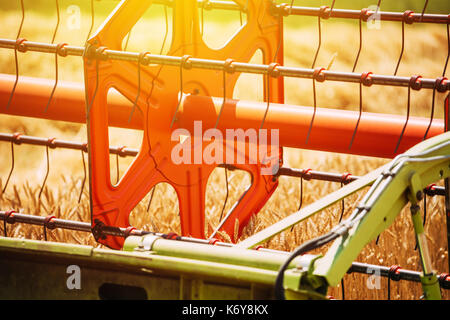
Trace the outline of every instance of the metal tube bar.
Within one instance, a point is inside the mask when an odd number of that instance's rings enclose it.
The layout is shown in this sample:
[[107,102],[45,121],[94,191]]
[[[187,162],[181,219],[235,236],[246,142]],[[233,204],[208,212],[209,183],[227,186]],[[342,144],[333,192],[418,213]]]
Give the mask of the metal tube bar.
[[[28,144],[42,146],[48,146],[52,148],[63,148],[67,149],[88,151],[86,143],[75,142],[62,140],[29,136],[18,134],[14,134],[0,133],[0,141],[8,142],[12,142],[16,144]],[[287,176],[291,177],[302,178],[305,180],[314,180],[340,183],[347,184],[360,178],[361,177],[345,173],[333,173],[302,169],[298,169],[285,167],[281,167],[278,172],[278,176]],[[137,155],[139,151],[138,149],[128,148],[124,147],[110,146],[109,150],[111,154],[118,155],[122,157],[133,157]],[[445,188],[439,186],[431,185],[423,191],[429,196],[445,196]],[[238,170],[235,166],[227,164],[222,164],[218,166],[230,170]]]
[[[316,17],[321,16],[326,16],[332,18],[354,19],[361,20],[361,11],[359,10],[335,9],[334,7],[332,11],[328,8],[323,12],[319,7],[309,7],[293,6],[292,8],[288,5],[279,4],[281,5],[277,5],[277,10],[284,15],[289,15],[312,16]],[[449,15],[441,14],[428,14],[414,13],[410,15],[411,22],[416,23],[427,23],[446,24],[450,23]],[[385,21],[402,22],[404,19],[404,12],[392,12],[380,11],[368,10],[366,17],[368,18],[372,15],[376,13],[378,19]]]
[[[287,4],[279,4],[274,6],[274,9],[272,13],[285,15],[312,16],[317,17],[322,15],[331,18],[354,19],[360,19],[361,15],[361,10],[335,9],[331,10],[328,7],[323,13],[319,7],[291,6]],[[202,0],[197,0],[198,7],[207,10],[229,10],[246,12],[246,8],[240,6],[236,3],[232,1]],[[450,23],[449,16],[444,14],[413,13],[410,17],[412,23],[427,23],[446,24]],[[377,14],[378,18],[384,21],[402,22],[403,18],[403,12],[396,12],[378,11]],[[152,4],[164,5],[169,7],[173,7],[174,1],[172,0],[154,0]],[[368,10],[367,14],[367,18],[376,13],[376,11]]]
[[[353,262],[351,267],[347,273],[354,273],[352,272],[370,274],[374,273],[380,276],[388,278],[392,276],[392,272],[390,267],[374,265],[356,262]],[[396,280],[403,280],[421,283],[422,272],[408,270],[399,268],[401,269],[397,269],[395,274]],[[441,277],[440,284],[443,289],[450,289],[450,276],[446,274],[442,274]]]
[[[357,73],[341,72],[324,70],[321,74],[323,75],[325,81],[334,81],[356,83],[361,83],[362,73]],[[374,75],[371,75],[373,85],[384,85],[406,87],[410,86],[410,77],[403,77],[384,75]],[[236,72],[268,75],[271,67],[267,65],[233,62],[232,66]],[[279,76],[312,79],[315,71],[314,69],[299,68],[280,66],[276,68],[279,72]],[[224,70],[228,67],[225,61],[194,58],[189,59],[192,68],[214,70]],[[182,57],[146,54],[146,63],[163,65],[180,66],[183,64]],[[113,50],[105,50],[102,55],[108,59],[135,62],[139,62],[139,53]],[[35,42],[25,41],[21,44],[25,50],[48,53],[56,53],[57,49],[57,45]],[[424,78],[420,80],[423,89],[434,89],[436,86],[436,79],[430,79]],[[0,39],[0,48],[15,49],[17,41],[8,39]],[[85,50],[85,47],[77,47],[71,46],[67,52],[69,55],[82,56]],[[450,81],[444,79],[439,88],[440,91],[450,91]],[[94,53],[91,57],[96,58]]]

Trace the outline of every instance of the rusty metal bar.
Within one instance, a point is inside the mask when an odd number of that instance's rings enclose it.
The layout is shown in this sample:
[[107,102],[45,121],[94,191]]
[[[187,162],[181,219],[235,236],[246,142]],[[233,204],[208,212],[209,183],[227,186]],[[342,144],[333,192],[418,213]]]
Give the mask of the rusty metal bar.
[[[59,148],[75,150],[82,150],[87,153],[88,150],[87,143],[74,142],[50,138],[45,138],[23,135],[18,133],[14,134],[10,134],[0,133],[0,141],[11,142],[19,145],[24,144],[40,146],[47,146],[50,148]],[[131,156],[136,156],[140,150],[129,148],[124,147],[110,146],[110,154],[118,155],[122,157]]]
[[[4,221],[4,225],[9,224],[21,223],[45,227],[47,230],[61,229],[91,233],[93,230],[90,223],[86,222],[75,221],[62,219],[58,219],[52,216],[48,217],[25,214],[12,211],[0,211],[0,221]],[[105,226],[101,228],[100,232],[104,234],[122,237],[135,236],[141,236],[150,234],[158,236],[169,240],[190,242],[220,246],[233,247],[234,245],[229,243],[220,242],[214,239],[212,240],[197,239],[188,237],[183,237],[173,234],[165,234],[139,230],[132,228],[122,228]],[[353,262],[347,273],[352,273],[371,274],[374,272],[383,277],[393,277],[390,267],[380,266],[356,262]],[[404,280],[416,282],[420,282],[421,276],[421,272],[414,271],[397,268],[395,271],[395,281]],[[450,289],[450,275],[446,273],[441,273],[438,278],[442,289]],[[288,255],[289,252],[267,249],[259,247],[255,250],[261,251],[274,252]]]
[[[276,67],[276,70],[272,70],[270,65],[264,65],[236,62],[232,62],[229,67],[225,61],[206,59],[190,58],[189,63],[192,68],[215,70],[225,70],[228,68],[233,68],[237,72],[256,74],[271,75],[277,74],[277,76],[299,78],[313,79],[317,74],[316,69],[298,68],[282,66]],[[147,54],[143,60],[139,58],[140,53],[119,51],[115,50],[104,50],[99,55],[92,46],[88,57],[95,59],[106,59],[126,61],[147,64],[153,64],[177,66],[179,67],[185,64],[182,57]],[[363,73],[339,72],[335,71],[324,70],[320,72],[321,81],[334,81],[356,83],[361,83]],[[411,77],[404,77],[370,74],[371,85],[384,85],[404,87],[409,87]],[[32,51],[46,53],[57,53],[59,45],[27,41],[21,41],[21,52]],[[438,83],[436,79],[421,78],[420,81],[422,89],[433,89],[437,88],[439,92],[450,91],[450,81],[443,79]],[[83,56],[85,49],[84,47],[66,46],[64,55],[73,56]],[[8,39],[0,39],[0,48],[13,49],[17,49],[17,41]]]
[[[291,15],[310,16],[326,18],[333,18],[354,19],[361,20],[361,10],[355,10],[339,9],[333,8],[333,11],[328,8],[324,10],[317,7],[310,7],[292,6],[284,4],[276,5],[276,11],[285,16]],[[431,14],[413,13],[409,15],[409,21],[412,23],[425,23],[448,24],[450,23],[450,16],[443,14]],[[368,10],[364,16],[363,21],[367,21],[372,15],[376,14],[376,18],[385,21],[402,22],[405,18],[404,12],[392,12]]]
[[[53,148],[61,148],[66,149],[88,151],[86,143],[74,142],[50,138],[46,138],[23,135],[16,133],[14,134],[0,133],[0,141],[11,142],[18,145],[23,144],[42,146]],[[307,181],[314,180],[347,184],[361,178],[357,176],[348,173],[335,173],[316,171],[308,169],[298,169],[283,167],[278,170],[278,176],[283,176],[301,178]],[[111,154],[117,155],[123,157],[133,157],[137,155],[139,151],[138,149],[124,147],[110,146],[109,150]],[[424,190],[427,195],[432,196],[445,196],[445,188],[435,185],[431,185]],[[222,164],[218,166],[232,171],[237,169],[235,166],[227,164]]]
[[[274,5],[272,12],[274,14],[280,14],[284,16],[294,15],[295,16],[309,16],[326,18],[361,19],[361,11],[359,10],[337,9],[333,7],[332,11],[329,7],[322,11],[319,7],[291,6],[283,2],[282,4]],[[198,0],[198,7],[207,10],[229,10],[246,12],[247,9],[238,5],[237,3],[230,1],[204,0]],[[414,13],[409,16],[412,23],[427,23],[446,24],[450,23],[449,15],[441,14]],[[365,16],[366,21],[371,15],[376,14],[380,20],[385,21],[401,22],[404,18],[404,12],[393,12],[368,10]],[[153,4],[164,5],[169,7],[173,7],[174,1],[172,0],[154,0]]]

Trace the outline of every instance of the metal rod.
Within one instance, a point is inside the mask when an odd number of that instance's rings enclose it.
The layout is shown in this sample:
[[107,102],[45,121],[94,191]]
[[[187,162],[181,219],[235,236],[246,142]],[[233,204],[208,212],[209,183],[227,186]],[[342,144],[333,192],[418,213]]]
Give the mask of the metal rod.
[[[381,266],[362,263],[357,262],[353,262],[351,267],[347,273],[359,273],[372,274],[374,273],[379,276],[388,278],[392,277],[391,267]],[[403,280],[415,282],[421,282],[422,273],[417,271],[413,271],[400,268],[396,270],[396,280]],[[443,289],[450,289],[450,277],[446,274],[442,274],[441,277],[440,284]]]
[[[334,8],[331,12],[329,8],[323,13],[320,8],[314,7],[307,7],[295,6],[291,7],[280,4],[276,6],[276,10],[283,15],[289,15],[312,16],[317,17],[322,15],[326,15],[332,18],[354,19],[359,20],[361,16],[361,10],[356,10],[338,9]],[[442,14],[430,14],[414,13],[410,15],[412,23],[425,23],[446,24],[450,23],[450,19],[448,15]],[[384,21],[402,22],[404,18],[403,16],[404,12],[392,12],[368,10],[366,15],[367,19],[372,15],[376,14],[378,18]]]
[[[88,152],[87,145],[86,143],[77,142],[23,135],[16,133],[14,134],[0,133],[0,141],[8,142],[19,145],[24,144],[54,148],[58,148],[76,150],[81,150],[86,153]],[[278,176],[283,176],[299,178],[306,180],[314,180],[332,182],[347,184],[360,178],[361,177],[345,173],[346,174],[315,171],[308,169],[298,169],[286,167],[281,167],[278,172]],[[109,153],[122,157],[136,157],[139,151],[138,149],[114,146],[109,146]],[[443,197],[445,194],[445,188],[439,186],[431,185],[424,190],[427,195],[432,196],[438,195]],[[228,164],[222,164],[218,166],[231,171],[238,170],[235,166]]]
[[[279,4],[273,6],[272,14],[280,14],[284,16],[292,15],[303,16],[313,16],[318,17],[323,15],[329,18],[360,19],[360,10],[337,9],[333,6],[323,11],[318,7],[314,7],[292,6],[284,4]],[[246,8],[239,5],[233,1],[201,0],[197,0],[198,7],[207,10],[228,10],[246,12]],[[450,20],[448,15],[440,14],[427,14],[423,12],[418,13],[414,13],[411,18],[413,23],[427,23],[448,24]],[[401,22],[403,18],[403,12],[392,12],[368,10],[367,15],[368,19],[372,14],[376,14],[383,21],[394,21]],[[168,7],[173,7],[174,1],[172,0],[154,0],[153,4],[164,5]]]
[[[362,73],[339,72],[335,71],[324,70],[322,73],[325,81],[334,81],[356,83],[360,83],[361,79]],[[373,74],[371,76],[373,85],[381,85],[407,87],[409,86],[411,77],[403,77],[384,75],[377,75]],[[238,62],[232,62],[231,64],[236,72],[268,75],[271,69],[271,65],[254,64]],[[207,59],[190,58],[189,61],[192,68],[215,70],[224,70],[231,65],[224,61]],[[282,77],[304,78],[313,79],[315,70],[313,69],[279,66],[277,69]],[[146,63],[151,64],[168,65],[181,67],[183,64],[183,57],[148,54],[146,56]],[[133,62],[139,63],[140,59],[140,53],[119,51],[115,50],[104,50],[103,55],[109,59]],[[57,53],[57,45],[37,42],[25,41],[22,44],[24,51],[30,51],[46,53]],[[68,56],[82,56],[85,50],[85,47],[65,46],[66,52]],[[422,89],[436,89],[436,79],[421,78]],[[16,49],[16,41],[8,39],[0,39],[0,48],[12,49]],[[439,92],[450,91],[450,81],[444,79],[439,86]],[[98,58],[94,53],[89,56],[94,59]]]

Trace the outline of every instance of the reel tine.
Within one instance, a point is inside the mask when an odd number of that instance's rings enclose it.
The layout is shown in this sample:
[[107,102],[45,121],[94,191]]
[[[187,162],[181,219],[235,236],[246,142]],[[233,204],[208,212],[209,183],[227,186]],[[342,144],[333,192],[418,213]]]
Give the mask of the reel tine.
[[423,21],[423,17],[427,8],[429,0],[426,0],[424,6],[423,11],[422,9],[421,17],[420,21],[422,22]]
[[[59,75],[58,62],[58,56],[61,51],[61,55],[64,56],[65,55],[64,46],[67,44],[63,43],[62,43],[57,46],[55,53],[55,83],[52,90],[44,112],[46,113],[47,112],[54,95],[56,89],[58,84]],[[56,0],[56,5],[57,21],[54,32],[53,34],[51,43],[54,44],[57,32],[59,28],[60,22],[59,0]]]
[[402,24],[402,43],[400,56],[397,63],[394,73],[394,76],[396,76],[398,72],[398,69],[400,65],[403,55],[404,49],[404,45],[405,27],[404,25],[405,23],[403,19]]
[[309,173],[313,170],[311,169],[307,168],[309,169],[305,169],[302,173],[300,184],[300,201],[298,209],[298,211],[302,208],[303,202],[303,180],[309,181],[311,178],[311,173]]
[[306,139],[306,145],[308,144],[313,125],[315,119],[317,108],[316,84],[316,81],[322,82],[325,80],[325,76],[323,74],[324,68],[316,68],[313,73],[313,106],[314,108],[312,117],[308,131]]
[[336,0],[333,0],[332,3],[329,14],[329,17],[331,17],[332,12],[333,12]]
[[120,178],[120,169],[119,158],[119,154],[116,154],[116,186],[119,182]]
[[379,11],[381,8],[381,4],[382,0],[378,0],[377,7],[375,14],[377,15]]
[[[300,211],[302,207],[303,203],[303,180],[309,180],[309,177],[311,169],[304,169],[300,178],[300,186],[299,205],[297,211]],[[290,232],[292,232],[293,231],[295,226],[292,226]]]
[[[14,141],[11,141],[11,167],[8,177],[2,190],[2,195],[4,194],[6,190],[13,172],[15,167],[15,163],[14,148]],[[15,140],[19,141],[20,137],[20,134],[16,133],[14,136]]]
[[119,157],[123,157],[124,156],[123,153],[126,148],[126,146],[122,146],[117,149],[116,158],[116,184],[118,184],[120,179],[120,170]]
[[152,202],[154,195],[156,187],[155,185],[152,189],[150,196],[150,197],[147,207],[147,213],[149,213]]
[[[345,212],[345,199],[342,199],[341,202],[341,212],[339,220],[339,224],[342,220]],[[341,189],[344,185],[344,184],[341,180],[340,185]]]
[[411,88],[414,90],[420,90],[421,88],[421,84],[420,80],[421,76],[411,76],[408,88],[407,109],[407,114],[405,123],[398,141],[394,152],[396,154],[400,145],[410,118],[410,110],[411,92]]
[[95,15],[94,0],[90,0],[91,4],[90,9],[91,7],[91,22],[90,29],[89,29],[87,37],[85,42],[87,42],[89,39],[92,32],[95,20]]
[[53,44],[55,40],[56,36],[60,23],[60,15],[59,4],[59,0],[55,0],[56,2],[56,9],[57,17],[57,21],[54,32],[53,34],[51,43]]
[[167,6],[164,6],[165,24],[165,34],[162,45],[160,51],[160,55],[162,55],[166,42],[168,35],[169,30],[168,23],[168,19]]
[[84,155],[85,149],[87,149],[87,144],[83,144],[83,148],[81,150],[81,155],[83,166],[83,173],[84,173],[82,182],[79,195],[78,198],[78,204],[82,203],[81,202],[82,197],[87,177],[86,163]]
[[46,113],[48,110],[58,85],[59,79],[59,78],[58,55],[65,57],[67,56],[67,52],[65,46],[68,44],[64,43],[59,43],[56,48],[55,55],[55,82],[44,112]]
[[233,73],[234,71],[234,69],[232,63],[235,62],[231,59],[227,59],[224,64],[223,71],[223,80],[222,78],[223,84],[223,102],[217,119],[214,128],[217,129],[220,119],[222,115],[223,110],[225,106],[226,100],[227,91],[226,88],[226,73]]
[[221,215],[220,216],[219,221],[222,221],[223,216],[226,205],[228,200],[229,194],[229,190],[228,173],[228,169],[226,168],[224,168],[225,172],[226,191],[226,195],[223,206],[221,211]]
[[[16,45],[14,49],[15,63],[16,77],[6,108],[6,110],[8,110],[10,106],[14,96],[19,79],[19,73],[18,56],[17,52],[20,47],[25,40],[26,39],[19,39],[19,38],[21,34],[25,18],[24,0],[20,0],[22,15],[21,21],[20,24],[16,38]],[[24,52],[26,51],[26,47],[23,51]]]
[[47,162],[46,170],[46,174],[42,183],[38,197],[39,201],[40,200],[46,184],[48,177],[50,169],[50,163],[49,150],[49,146],[52,146],[55,140],[55,138],[50,138],[47,143],[46,146],[46,164]]
[[314,58],[312,64],[311,69],[314,69],[316,64],[317,58],[320,51],[322,42],[321,25],[321,16],[325,9],[329,7],[325,6],[323,6],[319,9],[321,10],[321,14],[318,17],[318,46],[316,50]]
[[274,78],[278,77],[279,73],[277,68],[279,64],[274,62],[269,65],[268,70],[266,76],[266,94],[267,104],[265,112],[260,126],[260,130],[262,130],[270,107],[270,102],[271,98],[270,94],[271,88],[271,77],[275,77]]
[[367,16],[368,8],[367,10],[366,8],[361,10],[359,22],[359,38],[360,42],[359,43],[359,47],[357,55],[352,69],[352,72],[355,72],[357,65],[359,61],[360,56],[362,49],[363,38],[362,27],[362,22],[363,18],[366,22],[367,18]]
[[300,199],[298,208],[297,212],[298,211],[302,208],[303,200],[303,175],[300,179],[300,192],[299,201]]
[[132,31],[133,31],[133,27],[128,34],[127,37],[124,47],[124,49],[122,50],[127,51],[128,46]]
[[[87,104],[86,117],[88,121],[90,117],[90,112],[98,92],[99,86],[99,59],[95,59],[96,67],[96,83],[95,87],[94,92],[90,101],[89,102],[87,97],[86,101],[88,102]],[[95,50],[95,55],[100,56],[106,57],[107,59],[107,55],[103,52],[106,50],[106,47],[102,47]],[[84,58],[88,55],[89,47],[87,45],[83,54],[83,58]],[[87,77],[85,81],[88,81]]]
[[408,91],[407,106],[407,114],[405,124],[403,128],[399,139],[394,152],[396,154],[403,137],[404,133],[408,123],[410,115],[410,107],[411,91],[411,87],[408,87]]
[[448,52],[442,76],[443,77],[445,76],[447,68],[450,55],[450,35],[449,24],[447,24],[447,36],[448,48]]
[[190,68],[189,59],[192,57],[189,55],[184,55],[181,59],[179,74],[180,76],[180,95],[177,106],[172,119],[171,123],[170,128],[172,128],[176,119],[177,114],[183,98],[183,69],[186,68]]
[[293,4],[294,4],[294,0],[292,0],[290,5],[289,12],[289,16],[292,12]]
[[137,64],[137,74],[138,84],[137,93],[128,121],[128,123],[131,123],[132,118],[136,108],[143,113],[143,112],[139,106],[138,103],[141,93],[141,66],[142,64],[146,64],[145,60],[146,56],[150,52],[142,52],[139,54],[139,58]]
[[423,140],[426,140],[428,134],[431,127],[432,123],[434,119],[435,103],[436,94],[436,90],[440,92],[444,92],[441,87],[442,87],[443,82],[447,79],[444,77],[438,77],[435,82],[433,90],[432,99],[432,107],[431,111],[430,120],[429,124],[425,133],[424,136]]
[[316,113],[317,104],[316,89],[315,78],[313,78],[313,109],[314,107],[313,113],[308,131],[306,139],[306,145],[307,145],[309,141],[310,135],[314,121]]
[[412,24],[413,22],[413,18],[412,16],[414,12],[410,10],[408,10],[403,13],[402,24],[402,44],[400,56],[397,63],[394,74],[395,77],[397,75],[400,64],[403,57],[405,46],[405,23],[408,24]]
[[[151,205],[154,197],[155,190],[156,192],[157,185],[155,185],[152,189],[150,194],[150,198],[147,207],[147,213],[151,213],[150,212]],[[154,221],[151,215],[149,215],[150,221],[155,232],[159,232],[159,229],[154,222]]]
[[372,72],[363,72],[361,75],[360,79],[359,88],[359,113],[357,122],[350,142],[349,149],[350,151],[352,147],[355,139],[362,115],[363,109],[363,85],[368,87],[372,86],[373,82],[373,79],[371,78]]

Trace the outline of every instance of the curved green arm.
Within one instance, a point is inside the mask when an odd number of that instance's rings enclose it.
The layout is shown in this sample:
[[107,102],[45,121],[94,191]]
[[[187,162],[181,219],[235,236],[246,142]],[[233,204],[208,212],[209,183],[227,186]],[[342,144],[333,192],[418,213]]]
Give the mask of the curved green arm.
[[[364,246],[371,241],[384,230],[390,226],[397,216],[410,200],[414,205],[419,199],[414,199],[417,195],[417,191],[421,190],[431,183],[450,177],[450,133],[446,133],[423,142],[412,149],[407,154],[423,152],[435,147],[434,151],[428,154],[429,161],[416,162],[408,161],[399,161],[393,167],[394,176],[383,178],[370,189],[363,203],[358,206],[367,208],[363,218],[358,222],[345,234],[336,240],[325,256],[315,261],[312,273],[316,276],[326,280],[329,286],[336,286],[345,274]],[[416,228],[416,235],[421,232],[420,228]],[[420,224],[414,221],[415,226]]]

